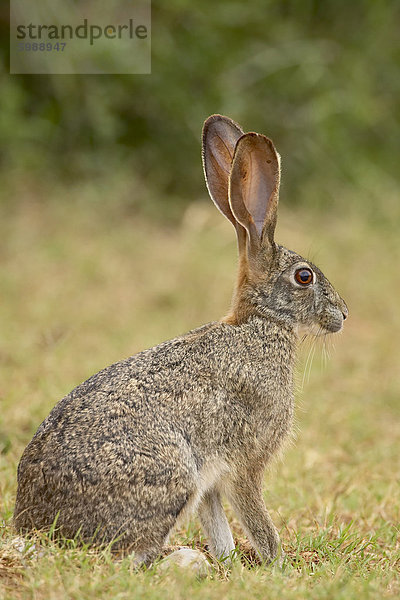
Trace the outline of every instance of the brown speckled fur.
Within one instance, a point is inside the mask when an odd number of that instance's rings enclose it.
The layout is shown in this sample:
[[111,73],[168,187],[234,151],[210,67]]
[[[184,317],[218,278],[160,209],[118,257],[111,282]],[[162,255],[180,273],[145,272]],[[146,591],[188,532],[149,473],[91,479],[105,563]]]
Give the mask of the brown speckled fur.
[[[214,115],[204,124],[203,153],[207,183],[213,200],[235,226],[239,242],[240,272],[231,312],[224,320],[212,323],[107,367],[80,385],[58,403],[41,425],[24,452],[18,468],[18,491],[14,517],[16,529],[26,533],[34,529],[48,529],[58,514],[57,527],[65,537],[74,537],[78,530],[82,539],[109,542],[117,538],[114,548],[135,552],[138,561],[149,563],[159,554],[177,520],[197,509],[211,549],[216,556],[227,555],[235,548],[221,502],[221,495],[227,496],[254,546],[265,560],[273,560],[279,551],[279,537],[265,506],[262,493],[263,474],[267,464],[280,448],[291,429],[293,414],[293,371],[299,327],[330,332],[339,331],[347,314],[346,306],[319,269],[298,255],[273,243],[273,237],[279,181],[279,159],[269,139],[266,157],[275,169],[271,197],[264,197],[270,171],[263,173],[264,136],[243,133],[237,125],[225,117]],[[254,147],[258,144],[250,177],[254,177],[257,209],[265,208],[265,221],[262,232],[256,232],[251,212],[248,220],[232,185],[228,201],[228,183],[236,176],[240,187],[242,175],[236,175]],[[311,286],[301,287],[292,281],[298,265],[311,267],[315,280]],[[244,189],[243,202],[253,210],[247,198]],[[246,216],[239,221],[237,217],[241,210]]]

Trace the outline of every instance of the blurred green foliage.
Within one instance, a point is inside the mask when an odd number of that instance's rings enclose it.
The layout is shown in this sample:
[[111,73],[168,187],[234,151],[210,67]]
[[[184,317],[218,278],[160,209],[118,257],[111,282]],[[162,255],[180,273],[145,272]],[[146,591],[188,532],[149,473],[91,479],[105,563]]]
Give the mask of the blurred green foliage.
[[192,2],[188,0],[152,1],[152,75],[80,75],[72,76],[8,75],[8,55],[7,38],[2,36],[1,49],[4,60],[0,106],[1,171],[6,178],[77,182],[88,179],[108,179],[123,171],[156,196],[191,200],[204,190],[200,165],[200,133],[203,120],[214,111],[227,114],[242,124],[246,130],[258,130],[273,138],[283,158],[285,199],[294,203],[311,202],[325,206],[336,200],[342,189],[354,189],[370,208],[381,195],[395,193],[400,137],[400,47],[399,40],[400,2],[384,0],[256,0],[249,2],[230,0]]

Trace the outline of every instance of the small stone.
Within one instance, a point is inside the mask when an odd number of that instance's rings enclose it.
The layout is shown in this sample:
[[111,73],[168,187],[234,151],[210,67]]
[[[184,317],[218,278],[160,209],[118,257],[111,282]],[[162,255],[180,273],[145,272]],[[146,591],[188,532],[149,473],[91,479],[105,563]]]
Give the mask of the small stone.
[[197,550],[184,547],[181,547],[164,558],[159,564],[158,568],[163,572],[167,571],[172,566],[176,566],[180,568],[190,570],[200,579],[205,578],[212,573],[212,567],[203,554]]

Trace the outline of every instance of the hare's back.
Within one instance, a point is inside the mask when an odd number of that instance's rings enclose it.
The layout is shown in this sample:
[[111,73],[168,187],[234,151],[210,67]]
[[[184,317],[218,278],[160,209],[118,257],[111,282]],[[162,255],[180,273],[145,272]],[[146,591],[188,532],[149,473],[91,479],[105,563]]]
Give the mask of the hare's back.
[[57,404],[40,426],[25,452],[45,453],[52,456],[59,455],[62,460],[85,461],[90,454],[99,459],[105,453],[115,453],[115,459],[122,459],[123,455],[129,460],[133,452],[139,448],[144,452],[154,452],[160,443],[160,439],[168,440],[179,435],[179,425],[174,407],[174,398],[181,395],[187,384],[176,372],[182,363],[179,359],[179,344],[174,343],[173,361],[169,343],[143,352],[108,366],[75,388]]
[[[135,519],[144,520],[160,515],[161,505],[166,515],[173,515],[181,510],[193,485],[196,462],[168,392],[168,385],[162,387],[160,374],[164,369],[164,379],[170,379],[166,376],[168,360],[164,361],[150,350],[110,366],[87,380],[59,402],[41,425],[24,452],[18,468],[18,487],[15,522],[18,528],[28,530],[32,525],[37,528],[47,528],[58,513],[64,533],[70,535],[87,520],[88,513],[93,515],[87,530],[95,530],[101,515],[108,515],[105,521],[118,522],[119,516],[124,514],[123,507],[129,505],[135,513]],[[163,367],[157,370],[158,377],[152,377],[152,372],[161,360]],[[154,382],[158,379],[159,386],[155,389]]]

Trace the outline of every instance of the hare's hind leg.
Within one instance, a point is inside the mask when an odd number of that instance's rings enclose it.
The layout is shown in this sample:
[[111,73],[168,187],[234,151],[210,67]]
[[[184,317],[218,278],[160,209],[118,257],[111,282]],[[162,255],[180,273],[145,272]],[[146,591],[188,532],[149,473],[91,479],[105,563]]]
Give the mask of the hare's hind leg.
[[218,559],[228,559],[235,548],[234,542],[226,516],[222,506],[220,494],[215,487],[205,494],[199,507],[199,516],[206,535],[208,539],[211,553]]

